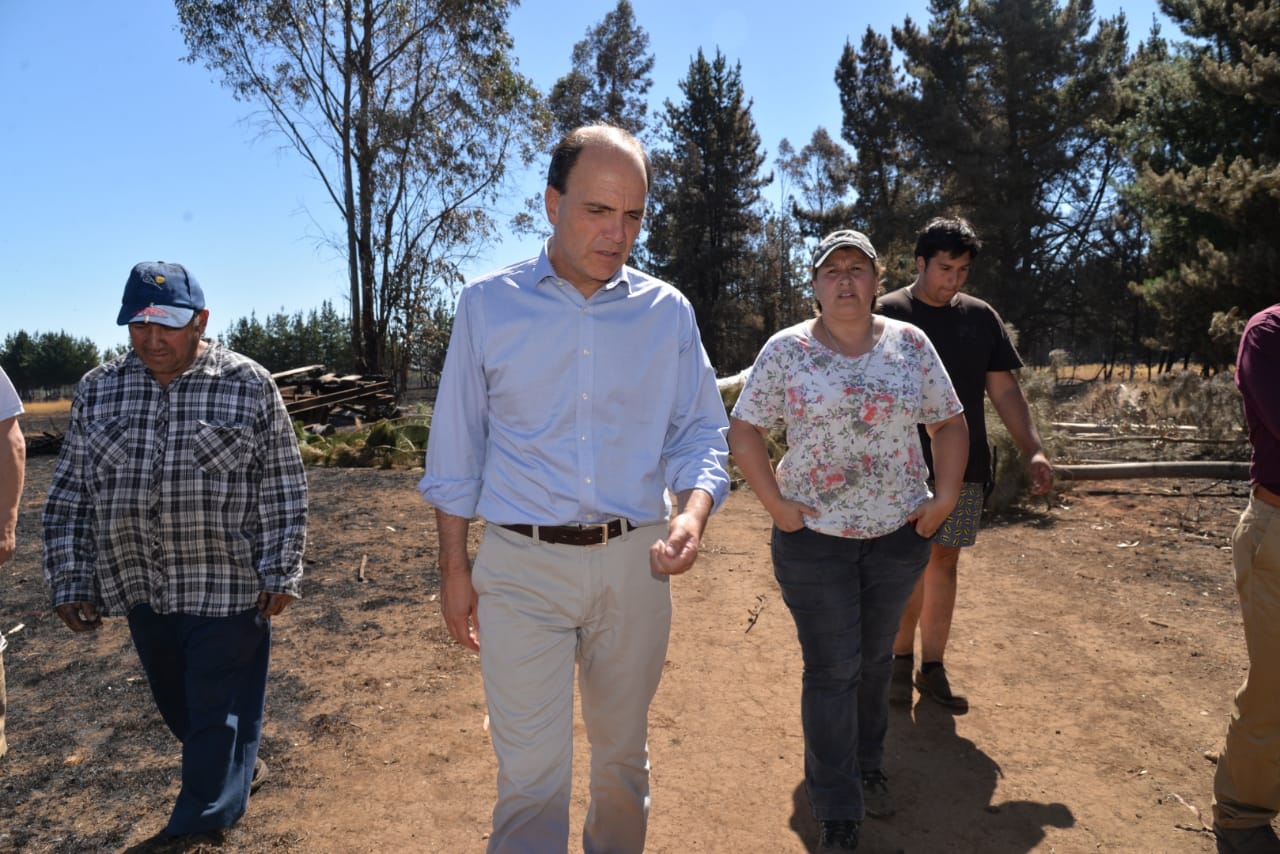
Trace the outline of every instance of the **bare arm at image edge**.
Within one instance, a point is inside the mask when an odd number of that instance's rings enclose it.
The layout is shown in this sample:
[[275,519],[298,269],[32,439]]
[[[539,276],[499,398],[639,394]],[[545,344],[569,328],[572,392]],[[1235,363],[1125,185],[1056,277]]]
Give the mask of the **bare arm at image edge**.
[[10,559],[16,547],[16,529],[20,498],[24,484],[26,451],[25,440],[18,422],[18,417],[14,416],[0,421],[0,565]]

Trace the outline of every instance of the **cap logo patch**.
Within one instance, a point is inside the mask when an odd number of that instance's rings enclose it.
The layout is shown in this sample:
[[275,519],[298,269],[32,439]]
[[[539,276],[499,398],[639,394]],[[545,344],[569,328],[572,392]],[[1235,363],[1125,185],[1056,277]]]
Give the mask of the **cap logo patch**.
[[168,318],[169,314],[163,308],[153,305],[141,309],[134,314],[134,318],[147,318],[148,320],[152,318]]

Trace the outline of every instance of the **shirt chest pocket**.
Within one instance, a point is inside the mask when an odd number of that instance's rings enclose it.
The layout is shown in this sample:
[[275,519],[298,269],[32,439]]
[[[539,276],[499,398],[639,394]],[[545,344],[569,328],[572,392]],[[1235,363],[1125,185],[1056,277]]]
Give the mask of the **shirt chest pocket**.
[[92,421],[86,425],[86,457],[99,472],[107,472],[123,467],[129,458],[128,442],[129,416],[118,416]]
[[193,438],[192,451],[195,464],[208,473],[225,474],[244,470],[250,463],[253,451],[250,432],[247,426],[242,424],[201,420]]

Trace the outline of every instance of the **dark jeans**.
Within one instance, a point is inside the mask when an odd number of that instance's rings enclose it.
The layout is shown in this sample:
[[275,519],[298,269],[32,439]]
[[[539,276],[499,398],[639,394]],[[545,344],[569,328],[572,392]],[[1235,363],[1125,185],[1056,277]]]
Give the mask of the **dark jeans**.
[[183,746],[182,786],[166,829],[169,834],[182,835],[232,826],[245,812],[261,734],[270,649],[270,623],[252,609],[226,617],[205,617],[183,614],[157,614],[149,605],[138,605],[129,612],[127,623],[161,717]]
[[852,539],[818,533],[805,528],[788,534],[773,528],[772,557],[782,596],[795,621],[803,659],[801,714],[805,745],[805,786],[817,820],[864,818],[861,773],[880,769],[888,720],[888,691],[892,666],[892,646],[905,605],[927,562],[932,546],[909,525],[874,539]]

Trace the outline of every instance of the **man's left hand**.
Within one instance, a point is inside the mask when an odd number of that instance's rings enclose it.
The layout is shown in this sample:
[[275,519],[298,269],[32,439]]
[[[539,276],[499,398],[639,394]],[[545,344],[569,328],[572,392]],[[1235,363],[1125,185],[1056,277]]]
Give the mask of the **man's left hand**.
[[269,618],[281,614],[295,597],[285,593],[270,593],[263,591],[258,594],[257,607],[262,617]]
[[676,575],[686,572],[693,566],[698,552],[700,527],[693,518],[684,514],[678,514],[672,518],[666,540],[657,540],[650,548],[650,565],[654,572],[666,575]]

